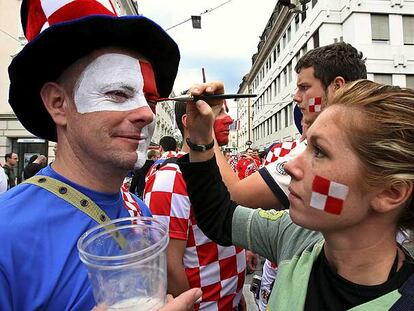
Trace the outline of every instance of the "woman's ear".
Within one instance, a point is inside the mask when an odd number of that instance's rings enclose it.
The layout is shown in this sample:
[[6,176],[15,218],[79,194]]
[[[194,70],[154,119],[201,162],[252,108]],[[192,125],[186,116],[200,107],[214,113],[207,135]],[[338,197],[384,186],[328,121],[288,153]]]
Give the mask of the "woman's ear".
[[68,98],[65,91],[62,86],[54,82],[46,82],[43,86],[40,92],[41,97],[44,105],[46,109],[51,116],[56,125],[60,125],[62,126],[66,125],[66,110],[67,106],[65,105],[65,101]]
[[412,194],[413,190],[413,181],[398,181],[386,187],[373,198],[371,206],[376,212],[381,213],[386,213],[390,211],[395,210],[406,203],[410,198]]

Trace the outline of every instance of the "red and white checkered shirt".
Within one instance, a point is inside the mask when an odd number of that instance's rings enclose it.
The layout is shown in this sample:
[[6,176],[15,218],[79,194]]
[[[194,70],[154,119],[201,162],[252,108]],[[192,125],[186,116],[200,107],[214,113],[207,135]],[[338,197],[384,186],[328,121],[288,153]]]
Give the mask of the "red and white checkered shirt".
[[168,225],[170,238],[187,241],[186,248],[183,259],[184,268],[191,288],[200,287],[203,292],[202,299],[195,304],[195,310],[233,310],[239,304],[245,277],[246,259],[244,250],[233,246],[227,247],[220,246],[208,239],[198,227],[196,220],[193,214],[184,179],[178,165],[174,163],[168,163],[148,176],[144,192],[145,203],[149,206],[153,215]]
[[296,141],[291,141],[289,142],[275,143],[270,149],[266,157],[264,162],[264,166],[276,161],[280,158],[278,157],[283,157],[290,153],[290,151],[296,147],[297,143]]

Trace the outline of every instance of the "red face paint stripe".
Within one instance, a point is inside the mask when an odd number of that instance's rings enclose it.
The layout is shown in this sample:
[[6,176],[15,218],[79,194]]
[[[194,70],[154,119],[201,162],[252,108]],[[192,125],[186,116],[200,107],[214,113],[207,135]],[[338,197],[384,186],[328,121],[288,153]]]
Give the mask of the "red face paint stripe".
[[149,62],[146,62],[141,60],[139,61],[141,69],[141,72],[143,76],[144,84],[143,90],[145,98],[150,102],[150,106],[154,113],[155,115],[156,109],[156,103],[160,96],[159,95],[156,84],[155,75],[152,66]]

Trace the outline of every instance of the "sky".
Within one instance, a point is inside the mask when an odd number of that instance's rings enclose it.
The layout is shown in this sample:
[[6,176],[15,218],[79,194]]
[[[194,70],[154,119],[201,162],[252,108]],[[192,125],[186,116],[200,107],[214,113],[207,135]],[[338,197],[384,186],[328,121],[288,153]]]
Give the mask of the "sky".
[[[276,4],[277,0],[258,0],[254,1],[248,0],[221,0],[138,0],[139,13],[157,22],[164,30],[188,19],[193,15],[197,15],[213,8],[218,8],[201,15],[201,29],[193,29],[191,20],[166,31],[177,43],[180,49],[181,59],[178,73],[174,88],[175,95],[195,84],[202,82],[202,68],[204,68],[207,82],[219,80],[224,82],[226,93],[237,93],[243,77],[251,67],[251,58],[256,51],[259,40]],[[236,114],[234,101],[228,101],[233,118]]]

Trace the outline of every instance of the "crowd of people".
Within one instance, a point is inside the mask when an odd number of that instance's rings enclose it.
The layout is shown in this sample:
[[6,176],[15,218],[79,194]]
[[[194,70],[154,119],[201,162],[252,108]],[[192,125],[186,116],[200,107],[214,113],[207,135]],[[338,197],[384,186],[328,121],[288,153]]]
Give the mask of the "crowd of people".
[[[300,140],[276,142],[263,152],[249,148],[238,156],[220,148],[228,143],[229,127],[233,122],[225,102],[219,99],[175,104],[175,121],[182,134],[181,146],[170,136],[162,137],[158,150],[148,149],[155,128],[157,99],[170,96],[181,58],[178,46],[162,28],[144,16],[117,17],[114,8],[99,1],[74,1],[68,5],[22,0],[22,23],[28,43],[13,59],[9,69],[10,83],[10,104],[23,126],[37,137],[58,142],[59,151],[54,162],[46,166],[47,158],[42,155],[31,158],[23,173],[24,182],[16,185],[15,167],[19,159],[17,153],[7,153],[0,174],[0,187],[7,190],[0,197],[0,302],[2,310],[90,310],[97,306],[86,268],[81,262],[76,246],[79,237],[89,229],[108,220],[130,216],[156,217],[167,226],[170,239],[167,249],[168,294],[173,296],[161,311],[202,310],[247,310],[242,290],[246,271],[257,254],[267,259],[259,294],[261,310],[414,310],[414,272],[411,234],[414,227],[413,185],[414,176],[414,90],[369,82],[363,55],[351,45],[341,42],[310,50],[296,63],[297,87],[294,99],[300,112],[298,126]],[[225,93],[222,82],[194,84],[187,92],[192,95]]]

